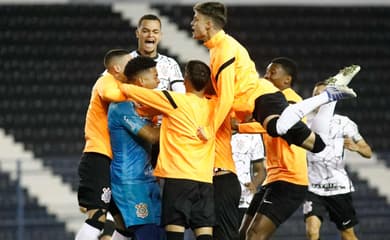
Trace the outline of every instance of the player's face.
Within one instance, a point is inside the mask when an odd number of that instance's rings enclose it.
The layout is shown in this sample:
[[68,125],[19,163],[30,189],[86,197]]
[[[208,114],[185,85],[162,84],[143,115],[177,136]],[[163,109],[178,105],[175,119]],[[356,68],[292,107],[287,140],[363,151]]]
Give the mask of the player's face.
[[209,40],[208,37],[208,20],[207,16],[203,15],[196,11],[194,11],[194,14],[193,19],[191,22],[192,33],[192,37],[197,40],[205,41]]
[[136,36],[138,39],[138,50],[141,54],[142,55],[146,56],[155,57],[157,54],[157,47],[161,39],[162,34],[161,31],[161,26],[159,21],[155,20],[143,20],[140,25],[137,29],[136,32]]
[[159,81],[158,77],[158,73],[156,67],[153,67],[144,72],[141,77],[142,81],[142,86],[149,89],[155,89],[158,85],[160,81]]
[[288,74],[286,72],[280,64],[272,63],[270,64],[269,64],[266,70],[264,77],[265,78],[270,81],[278,88],[281,90],[285,90],[284,89],[289,87],[290,85],[291,76]]

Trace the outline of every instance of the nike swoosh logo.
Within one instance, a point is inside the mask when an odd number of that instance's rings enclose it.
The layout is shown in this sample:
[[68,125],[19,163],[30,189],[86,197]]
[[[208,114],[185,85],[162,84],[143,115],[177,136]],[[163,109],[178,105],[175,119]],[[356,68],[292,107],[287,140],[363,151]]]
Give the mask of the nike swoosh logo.
[[343,220],[342,225],[346,225],[350,223],[352,221],[350,220],[346,220],[348,221],[344,221]]
[[267,200],[263,200],[263,202],[268,204],[272,204],[272,202]]

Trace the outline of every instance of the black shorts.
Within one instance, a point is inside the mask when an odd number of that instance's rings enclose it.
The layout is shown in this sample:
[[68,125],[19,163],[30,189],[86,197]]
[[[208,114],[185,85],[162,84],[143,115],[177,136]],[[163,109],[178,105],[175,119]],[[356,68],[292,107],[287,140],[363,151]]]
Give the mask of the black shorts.
[[183,179],[178,179],[166,178],[164,182],[162,201],[162,219],[161,221],[163,226],[170,225],[176,225],[193,228],[193,229],[201,227],[211,227],[215,224],[214,195],[213,186],[211,183],[207,183]]
[[78,190],[78,199],[79,205],[88,209],[109,209],[109,205],[111,200],[110,175],[110,165],[111,159],[104,155],[97,153],[89,152],[83,154],[80,161],[78,170],[80,179]]
[[288,219],[299,207],[303,202],[305,198],[307,191],[307,186],[293,184],[288,182],[281,181],[277,181],[268,184],[262,187],[260,191],[255,194],[247,211],[247,215],[254,216],[258,212],[270,218],[277,228],[281,223],[282,223]]
[[330,220],[336,224],[337,228],[341,231],[352,227],[358,224],[358,221],[355,210],[353,206],[352,197],[351,193],[334,195],[335,196],[320,196],[315,194],[311,192],[308,192],[303,208],[304,214],[305,219],[313,215],[318,217],[322,222],[324,217],[328,212]]
[[255,107],[253,113],[253,118],[257,121],[261,123],[263,123],[264,119],[271,115],[280,115],[284,110],[286,108],[290,105],[289,104],[282,92],[278,91],[278,92],[266,94],[259,96],[255,101]]
[[214,193],[215,208],[216,222],[215,226],[213,230],[213,239],[221,240],[228,239],[238,239],[239,235],[238,231],[240,226],[240,216],[239,205],[241,193],[241,188],[240,183],[236,174],[232,173],[221,175],[217,175],[213,177]]

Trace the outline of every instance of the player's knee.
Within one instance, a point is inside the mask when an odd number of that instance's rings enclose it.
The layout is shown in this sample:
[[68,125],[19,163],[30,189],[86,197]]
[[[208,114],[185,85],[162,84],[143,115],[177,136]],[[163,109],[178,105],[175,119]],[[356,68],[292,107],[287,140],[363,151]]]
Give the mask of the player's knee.
[[101,234],[99,238],[99,239],[105,236],[112,236],[115,230],[115,224],[114,222],[110,220],[106,220],[104,224],[103,232]]
[[311,131],[304,123],[300,121],[301,122],[296,123],[291,129],[287,131],[287,133],[281,136],[284,139],[290,144],[294,144],[298,146],[301,146],[304,141],[310,136],[311,132]]
[[[90,225],[101,230],[102,229],[104,228],[105,216],[106,213],[105,210],[101,209],[97,209],[91,216],[92,217],[88,218],[85,222]],[[103,218],[101,217],[104,216]]]
[[317,229],[311,228],[307,228],[306,231],[306,235],[308,240],[317,240],[321,239],[319,237],[319,231]]
[[100,220],[92,219],[87,219],[85,222],[91,226],[98,229],[102,230],[104,227],[104,222],[98,221]]

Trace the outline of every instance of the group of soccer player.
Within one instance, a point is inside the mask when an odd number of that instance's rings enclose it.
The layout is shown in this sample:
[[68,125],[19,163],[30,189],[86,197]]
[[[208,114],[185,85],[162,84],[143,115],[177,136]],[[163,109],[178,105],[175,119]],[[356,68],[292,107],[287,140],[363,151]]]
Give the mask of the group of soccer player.
[[[161,38],[161,21],[156,15],[144,15],[139,21],[136,33],[138,40],[138,49],[130,53],[126,50],[118,49],[108,51],[104,59],[105,71],[93,87],[85,125],[86,142],[79,168],[80,182],[78,192],[79,205],[88,216],[76,236],[76,240],[105,238],[106,217],[112,215],[115,223],[112,239],[152,239],[184,240],[185,229],[192,228],[197,240],[269,239],[280,225],[290,217],[305,200],[305,215],[309,239],[319,239],[319,229],[324,210],[328,211],[342,233],[343,239],[357,239],[352,229],[357,222],[350,193],[353,189],[344,169],[342,155],[344,146],[369,158],[371,150],[357,131],[357,127],[347,118],[333,116],[336,100],[356,97],[355,92],[346,85],[360,70],[359,66],[353,65],[342,70],[338,74],[317,86],[313,97],[303,100],[291,88],[297,74],[295,62],[288,58],[277,58],[272,60],[266,71],[265,78],[259,78],[257,70],[246,49],[223,30],[227,20],[227,7],[220,2],[203,2],[195,5],[193,19],[191,23],[193,38],[202,41],[211,54],[209,64],[196,60],[189,61],[186,65],[183,77],[176,61],[157,52],[157,46]],[[262,134],[266,153],[266,178],[254,196],[242,220],[239,208],[241,188],[234,161],[231,142],[233,131],[243,133]],[[308,125],[301,120],[308,114]],[[308,189],[312,194],[306,199]],[[306,151],[308,156],[309,170],[307,166]],[[339,124],[338,128],[329,125]]]

